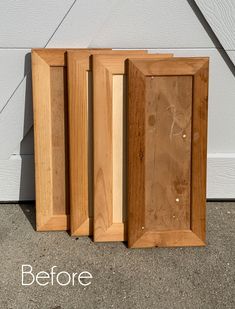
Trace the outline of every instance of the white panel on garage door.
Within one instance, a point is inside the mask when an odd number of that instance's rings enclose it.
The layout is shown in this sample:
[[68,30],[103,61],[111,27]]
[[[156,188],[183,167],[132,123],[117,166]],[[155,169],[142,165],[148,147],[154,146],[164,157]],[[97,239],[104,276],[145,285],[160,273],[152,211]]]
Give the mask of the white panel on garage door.
[[9,0],[7,1],[0,1],[0,47],[43,47],[56,29],[70,8],[74,1],[75,0],[46,0],[34,1],[26,0],[22,1],[18,0]]
[[99,47],[107,46],[119,48],[146,48],[172,48],[176,47],[178,48],[213,47],[214,45],[187,1],[185,0],[165,0],[158,1],[154,0],[142,1],[139,0],[135,1],[120,1],[118,6],[112,12],[91,41],[90,46],[95,46]]
[[[50,41],[47,47],[87,47],[91,41],[100,31],[106,19],[109,17],[112,10],[121,5],[122,1],[116,0],[101,0],[97,1],[89,0],[78,0],[75,4],[70,12]],[[109,45],[107,43],[107,48]]]
[[31,78],[31,73],[26,76],[13,96],[4,109],[0,114],[0,148],[1,146],[0,155],[0,159],[8,159],[13,152],[17,146],[22,140],[32,126],[33,122],[32,111],[32,101]]
[[2,49],[0,52],[0,112],[4,107],[7,102],[12,95],[15,90],[24,77],[25,73],[29,71],[30,63],[30,58],[29,56],[30,50],[6,49]]
[[225,50],[235,50],[235,0],[196,0],[195,1],[212,29]]

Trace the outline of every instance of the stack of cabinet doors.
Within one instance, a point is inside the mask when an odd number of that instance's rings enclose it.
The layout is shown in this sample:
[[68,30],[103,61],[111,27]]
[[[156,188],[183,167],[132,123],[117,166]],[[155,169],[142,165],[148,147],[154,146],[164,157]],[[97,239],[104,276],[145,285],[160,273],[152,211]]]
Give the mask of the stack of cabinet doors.
[[128,241],[128,247],[154,247],[205,246],[206,167],[208,79],[208,58],[177,58],[170,54],[149,54],[144,50],[76,49],[34,49],[32,55],[35,155],[36,193],[36,223],[38,231],[70,230],[72,236],[83,236],[92,235],[95,242],[120,241]]

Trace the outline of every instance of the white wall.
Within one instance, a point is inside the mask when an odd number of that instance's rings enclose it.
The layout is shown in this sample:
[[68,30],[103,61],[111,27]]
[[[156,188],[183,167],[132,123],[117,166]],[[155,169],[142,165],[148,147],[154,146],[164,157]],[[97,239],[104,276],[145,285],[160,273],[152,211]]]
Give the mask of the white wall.
[[[208,198],[235,198],[235,66],[235,49],[234,34],[235,24],[233,11],[235,7],[235,1],[215,0],[157,0],[40,0],[36,1],[24,0],[5,0],[0,2],[0,156],[0,201],[34,199],[34,177],[31,85],[30,60],[30,49],[34,47],[101,47],[124,48],[146,48],[161,52],[172,52],[177,56],[210,56],[209,114],[208,167]],[[196,2],[202,11],[198,10]]]

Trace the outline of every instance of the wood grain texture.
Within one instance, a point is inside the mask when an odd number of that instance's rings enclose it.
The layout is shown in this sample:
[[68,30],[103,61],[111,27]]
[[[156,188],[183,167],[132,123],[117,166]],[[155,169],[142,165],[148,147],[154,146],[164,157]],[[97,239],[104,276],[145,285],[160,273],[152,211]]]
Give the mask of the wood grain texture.
[[71,235],[75,236],[80,234],[89,235],[90,219],[88,204],[88,95],[88,88],[87,73],[90,68],[89,59],[89,52],[78,52],[68,52],[68,80],[69,88],[68,86],[69,108],[69,149],[70,165],[69,169],[70,185],[70,211],[71,215],[70,219],[71,229]]
[[208,58],[174,58],[163,60],[129,60],[128,125],[128,247],[175,246],[200,246],[205,245],[205,218],[206,162],[208,78]]
[[[94,82],[93,86],[94,104],[93,114],[94,122],[94,213],[94,241],[122,241],[126,239],[126,227],[124,223],[124,218],[126,205],[124,196],[120,196],[126,188],[114,187],[114,184],[123,185],[124,171],[122,157],[124,157],[125,150],[123,147],[123,155],[120,146],[124,142],[123,135],[125,135],[121,124],[125,117],[122,108],[125,112],[123,96],[125,93],[123,86],[124,81],[122,76],[125,75],[125,63],[129,55],[129,50],[126,55],[93,55],[93,78]],[[145,57],[155,59],[163,57],[171,57],[172,55],[136,55],[134,57],[141,58]],[[117,223],[117,217],[119,221],[122,215],[122,221]]]
[[191,133],[192,111],[192,76],[182,76],[158,77],[148,77],[145,79],[146,87],[146,97],[142,104],[146,104],[145,109],[145,113],[141,116],[145,117],[145,153],[143,161],[145,168],[145,178],[142,185],[145,186],[145,200],[146,206],[145,223],[148,229],[171,230],[190,229],[190,195],[191,175],[190,171],[191,159]]
[[70,171],[69,175],[70,179],[70,213],[71,235],[74,236],[91,235],[93,223],[92,190],[92,118],[92,93],[91,54],[107,53],[112,51],[107,49],[99,49],[91,51],[79,50],[68,51],[68,77],[69,85],[68,89],[69,105],[69,143]]
[[[69,213],[68,194],[67,182],[68,164],[68,158],[67,153],[68,149],[67,132],[67,73],[64,67],[51,66],[50,71],[50,99],[51,103],[50,110],[51,141],[52,153],[51,159],[52,169],[52,180],[54,188],[54,193],[51,198],[54,206],[54,214],[64,215]],[[60,184],[64,184],[63,186]]]
[[206,223],[206,213],[205,209],[206,199],[206,171],[207,149],[207,130],[208,108],[208,80],[209,62],[206,60],[202,67],[194,74],[193,97],[193,104],[192,139],[192,164],[191,168],[192,178],[191,209],[192,213],[191,220],[191,230],[205,243]]
[[[71,226],[71,232],[72,236],[93,235],[93,217],[92,170],[92,117],[92,74],[91,55],[100,54],[126,54],[126,51],[114,51],[106,49],[88,50],[89,51],[79,50],[68,51],[68,77],[69,85],[68,89],[69,105],[69,131],[70,183],[70,206],[71,214],[70,218]],[[146,51],[130,51],[130,53],[139,53],[143,54]]]
[[[58,66],[51,66],[50,63],[53,56],[53,51],[49,52],[41,51],[33,51],[32,56],[33,83],[34,123],[35,158],[36,198],[36,222],[38,231],[51,230],[66,230],[68,227],[68,196],[67,191],[66,144],[67,140],[66,136],[67,132],[66,127],[66,117],[67,99],[65,61],[65,50],[55,52],[55,59],[59,58]],[[48,52],[48,63],[46,56]]]
[[127,95],[126,90],[126,76],[122,75],[113,75],[113,87],[112,91],[113,95],[112,114],[112,121],[113,125],[112,136],[113,145],[112,143],[113,159],[113,223],[126,222],[126,207],[124,207],[126,199],[126,180],[125,165],[124,146],[126,142],[125,137],[125,132],[126,118],[125,120],[126,111],[125,113]]
[[[35,49],[32,53],[33,94],[34,116],[35,163],[36,193],[36,206],[37,230],[43,231],[46,230],[65,230],[69,228],[69,216],[68,201],[69,197],[68,190],[68,150],[67,97],[67,50],[63,49]],[[59,218],[57,222],[55,218]]]

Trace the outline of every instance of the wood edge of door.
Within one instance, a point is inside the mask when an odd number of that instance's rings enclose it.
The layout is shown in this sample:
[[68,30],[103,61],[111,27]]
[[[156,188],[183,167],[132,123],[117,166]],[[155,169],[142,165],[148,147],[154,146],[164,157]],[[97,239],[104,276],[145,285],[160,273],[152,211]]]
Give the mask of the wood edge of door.
[[[77,52],[68,53],[68,64],[67,68],[68,74],[68,108],[69,156],[70,202],[70,213],[71,235],[80,235],[81,231],[89,235],[90,230],[87,224],[84,225],[88,218],[88,144],[88,130],[87,107],[87,86],[86,73],[89,66],[89,51],[75,51]],[[76,85],[79,84],[79,91],[76,91]]]

